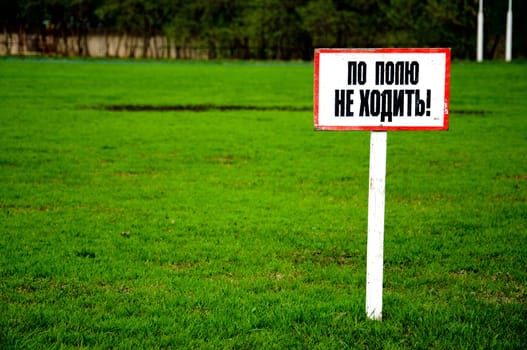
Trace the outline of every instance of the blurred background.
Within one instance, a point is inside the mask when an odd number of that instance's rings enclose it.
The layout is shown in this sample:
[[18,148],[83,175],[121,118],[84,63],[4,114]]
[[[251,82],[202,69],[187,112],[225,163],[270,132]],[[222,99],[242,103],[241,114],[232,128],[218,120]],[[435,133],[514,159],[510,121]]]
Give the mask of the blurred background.
[[[476,34],[479,0],[235,0],[0,0],[0,55],[55,55],[64,56],[195,59],[255,59],[312,60],[314,48],[421,47],[451,47],[454,59],[476,59]],[[484,59],[499,59],[504,57],[506,20],[508,0],[484,0]],[[527,53],[526,22],[521,19],[527,12],[527,1],[513,1],[513,35],[512,58],[525,57]]]

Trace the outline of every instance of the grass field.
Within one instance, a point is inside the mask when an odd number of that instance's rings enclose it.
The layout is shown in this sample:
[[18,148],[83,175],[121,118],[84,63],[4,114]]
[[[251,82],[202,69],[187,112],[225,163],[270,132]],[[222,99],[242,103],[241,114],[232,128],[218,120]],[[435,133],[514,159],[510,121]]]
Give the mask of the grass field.
[[[370,321],[365,314],[365,285],[369,132],[314,132],[312,117],[313,68],[311,63],[114,61],[108,60],[1,59],[0,67],[0,349],[57,348],[191,348],[430,349],[522,349],[527,342],[527,63],[452,63],[450,131],[444,132],[389,132],[388,141],[383,322]],[[160,106],[192,106],[208,107],[201,111],[163,110]],[[141,105],[140,111],[107,110],[111,106]]]

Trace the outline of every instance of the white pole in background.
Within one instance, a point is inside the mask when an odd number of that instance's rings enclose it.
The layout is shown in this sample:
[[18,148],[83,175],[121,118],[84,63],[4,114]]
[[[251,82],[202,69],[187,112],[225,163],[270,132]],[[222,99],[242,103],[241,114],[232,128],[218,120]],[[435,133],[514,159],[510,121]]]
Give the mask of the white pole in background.
[[477,19],[477,61],[482,63],[483,59],[483,23],[484,19],[483,14],[483,0],[479,0],[479,7]]
[[368,317],[373,320],[382,320],[383,261],[384,239],[385,192],[387,136],[387,131],[371,131],[370,158],[370,168],[368,210],[367,262],[366,291],[366,312]]
[[506,45],[505,60],[510,63],[512,56],[512,19],[513,21],[512,12],[512,0],[509,0],[509,6],[507,14],[506,31]]

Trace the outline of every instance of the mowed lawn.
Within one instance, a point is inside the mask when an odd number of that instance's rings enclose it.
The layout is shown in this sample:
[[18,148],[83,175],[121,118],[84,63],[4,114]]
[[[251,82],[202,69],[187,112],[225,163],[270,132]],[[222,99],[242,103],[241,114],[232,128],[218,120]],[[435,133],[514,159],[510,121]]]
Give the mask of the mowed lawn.
[[[57,348],[168,348],[429,349],[522,349],[527,343],[527,62],[478,64],[458,61],[452,64],[450,131],[435,132],[389,132],[388,140],[383,321],[371,321],[365,315],[365,285],[369,144],[369,132],[314,132],[312,111],[313,63],[153,61],[1,58],[0,67],[0,349]],[[132,112],[122,106],[141,106]],[[185,108],[200,105],[198,112]]]

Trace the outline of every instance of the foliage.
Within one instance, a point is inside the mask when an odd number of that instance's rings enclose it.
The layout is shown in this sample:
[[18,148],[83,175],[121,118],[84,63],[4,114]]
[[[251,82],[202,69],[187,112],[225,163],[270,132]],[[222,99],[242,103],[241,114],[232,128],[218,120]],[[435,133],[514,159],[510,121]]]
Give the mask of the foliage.
[[[370,322],[364,313],[366,248],[369,132],[314,132],[312,116],[312,64],[299,63],[228,61],[171,61],[4,58],[0,60],[0,184],[0,349],[56,348],[181,348],[446,349],[522,349],[527,342],[527,273],[525,267],[527,252],[527,160],[526,85],[527,65],[519,63],[456,63],[452,65],[450,131],[441,132],[390,132],[388,138],[384,309],[382,322]],[[112,111],[107,106],[137,105],[149,106],[200,105],[247,107],[236,110]]]
[[[184,57],[185,49],[205,49],[209,58],[311,59],[314,47],[382,47],[386,46],[403,47],[451,47],[455,58],[470,58],[474,56],[477,0],[457,0],[453,1],[431,0],[426,1],[408,0],[357,0],[353,1],[331,0],[250,0],[246,1],[208,0],[191,1],[185,0],[82,0],[19,0],[0,2],[0,24],[6,32],[29,33],[38,35],[41,51],[52,54],[56,48],[46,42],[44,35],[52,35],[55,43],[69,36],[78,37],[78,52],[65,54],[89,55],[88,48],[85,43],[88,32],[102,29],[106,32],[139,36],[143,40],[141,56],[146,57],[148,51],[153,49],[149,40],[156,35],[165,35],[168,39],[167,46],[176,46],[176,57]],[[487,44],[486,55],[495,58],[503,45],[506,7],[505,2],[488,0],[485,7]],[[514,54],[521,57],[526,55],[527,45],[525,37],[526,23],[515,18]],[[515,2],[515,14],[520,14],[527,11],[527,3]]]

